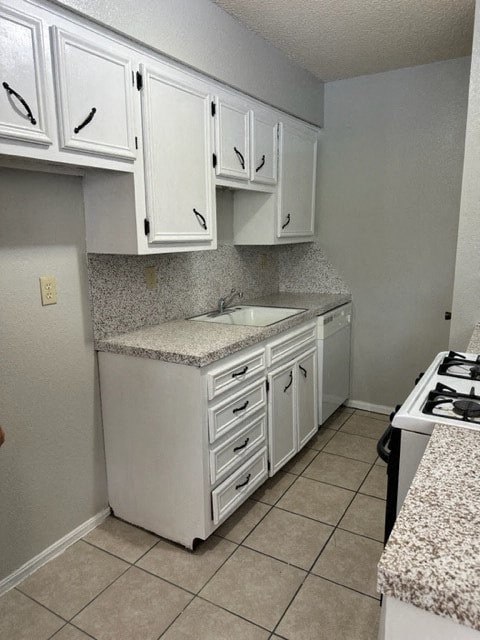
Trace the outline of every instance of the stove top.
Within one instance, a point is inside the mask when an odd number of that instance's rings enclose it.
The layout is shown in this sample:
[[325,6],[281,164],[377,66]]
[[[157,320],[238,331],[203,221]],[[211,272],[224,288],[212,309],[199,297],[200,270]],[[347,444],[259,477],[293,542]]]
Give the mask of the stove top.
[[435,424],[445,424],[480,430],[480,358],[477,354],[450,352],[440,352],[421,377],[417,378],[417,384],[407,398],[393,418],[392,425],[397,428],[405,429],[419,433],[430,434]]

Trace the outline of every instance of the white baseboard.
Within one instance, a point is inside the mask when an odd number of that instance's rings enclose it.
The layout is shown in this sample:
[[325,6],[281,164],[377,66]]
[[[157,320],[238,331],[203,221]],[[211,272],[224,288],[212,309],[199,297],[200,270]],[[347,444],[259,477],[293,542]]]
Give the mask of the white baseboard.
[[348,399],[344,404],[348,407],[364,410],[377,413],[388,415],[393,411],[393,407],[386,406],[369,403],[362,401],[352,400]]
[[23,565],[7,577],[0,581],[0,596],[14,587],[39,568],[60,554],[104,521],[110,514],[112,510],[108,507],[91,518],[82,524]]

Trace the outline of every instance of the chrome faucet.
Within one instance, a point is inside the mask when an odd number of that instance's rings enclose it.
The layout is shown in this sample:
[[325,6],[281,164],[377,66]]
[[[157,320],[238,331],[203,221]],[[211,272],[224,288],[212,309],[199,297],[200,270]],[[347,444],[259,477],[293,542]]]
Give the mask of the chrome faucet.
[[237,297],[242,300],[243,296],[243,292],[232,289],[230,293],[226,296],[219,299],[218,304],[218,313],[222,313],[226,310],[228,306],[232,304],[233,300]]

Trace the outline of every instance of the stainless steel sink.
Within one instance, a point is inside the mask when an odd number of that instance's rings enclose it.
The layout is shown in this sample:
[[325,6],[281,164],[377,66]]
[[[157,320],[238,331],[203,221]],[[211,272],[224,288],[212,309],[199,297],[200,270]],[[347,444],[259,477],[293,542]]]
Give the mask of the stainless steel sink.
[[306,309],[259,306],[248,306],[246,305],[229,308],[222,313],[216,312],[205,314],[190,318],[190,320],[205,322],[218,323],[232,325],[263,326],[267,326],[283,320],[287,318],[304,312]]

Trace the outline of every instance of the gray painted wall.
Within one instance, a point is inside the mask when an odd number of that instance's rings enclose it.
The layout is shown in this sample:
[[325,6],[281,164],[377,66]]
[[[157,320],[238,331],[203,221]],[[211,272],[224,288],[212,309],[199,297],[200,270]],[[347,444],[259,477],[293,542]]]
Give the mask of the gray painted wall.
[[323,122],[323,83],[308,72],[291,61],[282,53],[265,40],[242,25],[210,0],[122,0],[57,0],[57,4],[70,8],[142,43],[242,91],[294,115],[321,126]]
[[465,350],[474,326],[480,319],[480,147],[480,3],[476,3],[474,40],[473,45],[465,145],[465,153],[459,227],[454,286],[452,323],[450,337],[450,347],[459,350]]
[[[0,451],[0,580],[107,506],[105,469],[96,362],[92,344],[92,325],[88,300],[82,191],[80,178],[0,169],[0,297],[2,301],[0,328],[0,421],[7,433],[7,441]],[[41,307],[38,277],[42,275],[56,275],[58,284],[58,305]]]
[[404,399],[419,371],[427,365],[435,353],[448,347],[449,325],[443,318],[444,311],[450,310],[460,198],[470,59],[465,58],[325,84],[325,129],[320,146],[318,216],[319,243],[351,288],[354,303],[352,399],[390,406]]

